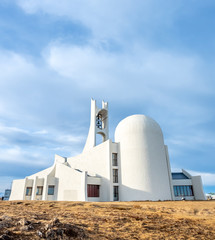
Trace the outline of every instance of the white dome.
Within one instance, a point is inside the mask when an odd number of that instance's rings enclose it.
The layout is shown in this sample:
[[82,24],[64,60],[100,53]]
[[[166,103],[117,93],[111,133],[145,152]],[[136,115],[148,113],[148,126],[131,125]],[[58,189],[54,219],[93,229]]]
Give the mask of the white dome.
[[165,148],[164,144],[162,131],[159,125],[152,118],[142,115],[132,115],[121,121],[118,125],[115,132],[115,142],[119,142],[119,147],[121,171],[121,201],[140,200],[171,200],[171,195],[169,173]]
[[144,115],[132,115],[122,120],[117,126],[115,132],[115,136],[119,134],[121,133],[119,132],[123,132],[125,133],[131,131],[149,131],[157,134],[163,136],[162,131],[159,125],[156,121],[149,117]]

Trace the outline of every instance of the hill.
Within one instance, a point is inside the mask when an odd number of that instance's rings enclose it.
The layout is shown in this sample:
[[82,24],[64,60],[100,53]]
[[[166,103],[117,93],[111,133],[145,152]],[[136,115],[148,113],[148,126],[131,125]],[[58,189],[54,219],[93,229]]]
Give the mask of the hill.
[[0,201],[0,239],[40,239],[42,238],[51,239],[113,239],[117,240],[124,239],[215,239],[215,201],[180,201],[174,202],[170,201],[158,202],[107,202],[103,203],[77,202],[60,202],[38,201]]

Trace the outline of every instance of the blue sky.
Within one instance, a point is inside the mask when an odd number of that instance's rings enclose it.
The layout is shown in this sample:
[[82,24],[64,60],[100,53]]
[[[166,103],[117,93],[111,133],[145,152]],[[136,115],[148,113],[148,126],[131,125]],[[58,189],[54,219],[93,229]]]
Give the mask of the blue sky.
[[155,119],[163,130],[165,142],[169,149],[172,170],[186,169],[195,175],[201,174],[206,192],[215,192],[215,127],[214,123],[215,115],[214,105],[215,101],[215,56],[215,2],[207,0],[203,1],[168,0],[163,2],[155,0],[95,0],[91,1],[87,0],[1,0],[0,5],[0,165],[0,192],[9,187],[13,179],[22,178],[50,166],[53,162],[55,153],[64,156],[74,156],[82,151],[88,132],[90,116],[90,98],[96,98],[99,104],[103,99],[109,102],[111,140],[114,140],[114,130],[121,119],[133,114],[145,114]]

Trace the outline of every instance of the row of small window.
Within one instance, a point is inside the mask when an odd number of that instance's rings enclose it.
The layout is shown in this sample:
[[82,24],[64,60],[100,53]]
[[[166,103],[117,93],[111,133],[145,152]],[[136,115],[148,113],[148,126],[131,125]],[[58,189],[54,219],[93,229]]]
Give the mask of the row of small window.
[[[54,195],[54,185],[49,185],[48,188],[48,195]],[[42,195],[43,191],[43,186],[37,186],[36,195]],[[32,194],[32,187],[27,187],[26,190],[26,196],[31,196]]]
[[174,194],[176,197],[183,196],[191,196],[195,195],[193,193],[193,189],[191,185],[184,185],[182,186],[173,186],[174,190]]
[[[114,201],[118,201],[119,199],[119,187],[117,186],[113,186],[113,199]],[[112,153],[112,166],[118,166],[118,158],[117,153]],[[118,183],[118,169],[113,169],[113,183]]]

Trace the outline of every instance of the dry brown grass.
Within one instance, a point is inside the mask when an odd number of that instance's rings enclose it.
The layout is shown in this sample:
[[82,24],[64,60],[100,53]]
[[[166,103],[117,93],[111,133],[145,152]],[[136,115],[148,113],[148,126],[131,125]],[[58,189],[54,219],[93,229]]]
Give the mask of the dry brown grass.
[[[180,201],[174,202],[170,201],[162,202],[112,202],[100,203],[78,202],[60,202],[38,201],[0,201],[0,235],[5,234],[13,239],[41,239],[38,235],[38,231],[44,234],[43,237],[47,236],[47,224],[55,218],[59,218],[59,223],[52,226],[53,231],[57,232],[57,229],[61,229],[61,235],[57,235],[49,236],[48,239],[116,239],[124,239],[215,239],[215,201]],[[22,228],[19,221],[24,218],[31,222],[32,228],[27,230]],[[81,234],[73,234],[71,227],[74,227],[76,232],[80,230]],[[70,225],[70,231],[66,230]]]

